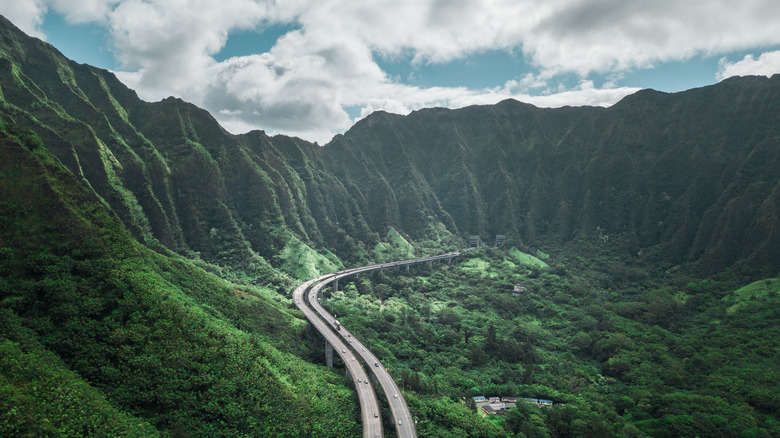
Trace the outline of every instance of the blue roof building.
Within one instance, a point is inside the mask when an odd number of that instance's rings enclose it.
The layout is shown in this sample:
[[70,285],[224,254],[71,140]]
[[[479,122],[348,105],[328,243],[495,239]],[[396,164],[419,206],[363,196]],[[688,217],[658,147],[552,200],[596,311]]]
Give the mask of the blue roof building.
[[553,401],[551,400],[535,398],[525,398],[524,400],[527,402],[536,404],[539,406],[549,406],[553,405]]

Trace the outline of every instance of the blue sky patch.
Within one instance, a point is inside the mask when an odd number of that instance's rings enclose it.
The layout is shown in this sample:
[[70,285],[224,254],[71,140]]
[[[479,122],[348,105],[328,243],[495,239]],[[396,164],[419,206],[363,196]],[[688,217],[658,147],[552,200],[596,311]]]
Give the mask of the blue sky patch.
[[259,26],[257,30],[243,30],[231,32],[225,45],[220,52],[213,56],[216,61],[221,62],[232,57],[244,56],[269,52],[279,38],[289,32],[300,28],[295,24],[273,24],[266,26]]

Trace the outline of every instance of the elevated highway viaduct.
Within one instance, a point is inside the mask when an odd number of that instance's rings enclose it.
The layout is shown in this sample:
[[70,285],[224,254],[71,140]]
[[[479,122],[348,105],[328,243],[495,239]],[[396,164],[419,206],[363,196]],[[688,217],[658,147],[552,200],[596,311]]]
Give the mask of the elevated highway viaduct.
[[[358,391],[362,413],[364,436],[377,438],[382,436],[381,425],[381,415],[375,416],[378,411],[376,396],[373,389],[369,393],[361,388],[374,388],[367,383],[367,376],[359,361],[354,360],[355,355],[361,358],[382,388],[387,398],[398,437],[405,438],[417,437],[415,422],[407,403],[393,378],[382,364],[380,359],[373,353],[345,327],[337,323],[336,318],[325,310],[317,299],[322,296],[322,290],[331,283],[337,290],[339,279],[354,275],[387,269],[404,267],[408,269],[411,265],[441,261],[449,263],[461,253],[454,252],[435,256],[366,266],[344,270],[329,274],[307,281],[294,290],[293,297],[296,305],[343,359]],[[357,366],[359,370],[354,369],[353,364]],[[377,425],[380,430],[376,432]],[[303,299],[307,295],[308,300]]]
[[372,385],[368,384],[368,375],[362,365],[353,352],[336,332],[330,329],[329,325],[317,316],[313,309],[304,303],[304,293],[319,281],[325,280],[334,274],[330,274],[303,283],[294,290],[293,297],[296,306],[300,309],[315,328],[336,351],[344,363],[349,375],[354,380],[360,406],[364,438],[375,438],[383,436],[383,430],[377,397]]

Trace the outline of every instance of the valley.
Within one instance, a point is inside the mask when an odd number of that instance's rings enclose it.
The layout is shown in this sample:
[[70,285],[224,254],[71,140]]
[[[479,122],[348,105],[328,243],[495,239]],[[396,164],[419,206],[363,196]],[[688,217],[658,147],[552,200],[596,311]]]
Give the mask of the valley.
[[[296,138],[255,131],[233,136],[206,111],[174,97],[145,102],[110,72],[68,60],[52,46],[28,36],[0,16],[0,436],[329,437],[414,435],[441,437],[771,437],[780,435],[780,323],[780,77],[733,77],[715,85],[671,94],[645,89],[609,107],[539,108],[513,100],[459,109],[427,108],[404,116],[377,111],[322,146]],[[361,381],[361,397],[341,366],[328,367],[322,332],[349,363],[354,356],[343,334],[367,349],[367,365],[349,372]],[[477,395],[551,400],[552,406],[518,403],[502,415],[481,416],[472,402]],[[387,369],[382,391],[364,383],[374,358]],[[502,246],[463,250],[475,236],[504,236]],[[410,413],[395,418],[394,393]],[[343,329],[334,331],[330,315],[336,315]],[[322,288],[322,300],[305,300]]]
[[[348,283],[324,301],[345,325],[357,327],[356,336],[367,341],[402,386],[418,419],[419,435],[455,436],[467,429],[470,436],[614,436],[725,436],[752,433],[772,435],[774,399],[766,389],[775,386],[774,365],[778,297],[756,293],[744,315],[727,315],[736,295],[732,279],[698,281],[681,273],[641,275],[639,265],[629,278],[624,270],[598,268],[617,262],[605,257],[589,261],[566,251],[549,255],[543,269],[529,252],[499,250],[490,248],[464,255],[452,265],[407,275],[403,272]],[[504,415],[481,417],[469,402],[473,396],[503,396],[551,400],[551,408],[519,403]],[[526,287],[522,294],[513,293],[516,283]],[[773,282],[763,280],[759,283],[772,288]]]

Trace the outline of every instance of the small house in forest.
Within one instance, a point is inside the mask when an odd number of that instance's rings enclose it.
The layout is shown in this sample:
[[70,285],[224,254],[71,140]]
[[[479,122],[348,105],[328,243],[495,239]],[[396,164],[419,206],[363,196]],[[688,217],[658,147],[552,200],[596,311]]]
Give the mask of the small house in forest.
[[517,404],[513,403],[498,402],[496,403],[490,403],[483,405],[481,409],[484,415],[504,415],[508,409],[515,408]]
[[523,400],[529,403],[533,403],[540,407],[551,406],[553,405],[553,401],[551,400],[535,398],[526,398]]

